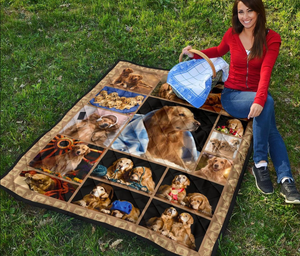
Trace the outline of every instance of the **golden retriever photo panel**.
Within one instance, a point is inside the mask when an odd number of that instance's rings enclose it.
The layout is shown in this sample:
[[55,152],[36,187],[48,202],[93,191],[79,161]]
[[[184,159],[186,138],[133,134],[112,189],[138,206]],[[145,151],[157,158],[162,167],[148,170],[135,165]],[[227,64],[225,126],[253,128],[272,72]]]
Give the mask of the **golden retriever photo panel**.
[[206,256],[215,254],[218,247],[218,240],[227,226],[244,171],[250,156],[252,136],[251,121],[235,119],[223,110],[220,100],[223,84],[219,81],[213,88],[204,105],[200,108],[196,108],[176,96],[167,82],[168,70],[147,67],[124,61],[118,61],[89,92],[76,103],[54,127],[37,140],[1,178],[1,187],[16,198],[40,207],[50,209],[100,225],[105,224],[121,232],[142,238],[159,247],[164,253],[172,255]]

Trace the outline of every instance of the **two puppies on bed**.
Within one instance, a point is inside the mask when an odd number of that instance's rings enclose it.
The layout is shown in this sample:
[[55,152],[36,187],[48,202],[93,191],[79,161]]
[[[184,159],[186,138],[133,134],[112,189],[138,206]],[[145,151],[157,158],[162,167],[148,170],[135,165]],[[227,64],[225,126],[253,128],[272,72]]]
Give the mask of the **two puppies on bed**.
[[170,238],[190,248],[194,249],[196,248],[195,244],[195,240],[194,236],[191,231],[191,226],[194,222],[193,217],[188,213],[181,213],[178,217],[178,212],[173,206],[164,210],[160,217],[153,217],[149,219],[146,223],[147,227],[150,229]]
[[151,169],[147,167],[141,166],[134,167],[133,161],[127,158],[121,158],[117,160],[107,169],[107,171],[106,178],[110,180],[114,180],[123,184],[127,185],[138,184],[141,186],[141,190],[152,192],[154,191],[155,184],[152,177],[152,173]]
[[190,185],[190,181],[185,175],[179,174],[181,175],[176,175],[174,179],[172,181],[171,185],[161,185],[158,190],[157,195],[158,197],[167,199],[170,201],[176,202],[182,205],[186,206],[210,216],[212,215],[212,208],[207,197],[200,193],[191,193],[187,194],[186,192],[186,188]]

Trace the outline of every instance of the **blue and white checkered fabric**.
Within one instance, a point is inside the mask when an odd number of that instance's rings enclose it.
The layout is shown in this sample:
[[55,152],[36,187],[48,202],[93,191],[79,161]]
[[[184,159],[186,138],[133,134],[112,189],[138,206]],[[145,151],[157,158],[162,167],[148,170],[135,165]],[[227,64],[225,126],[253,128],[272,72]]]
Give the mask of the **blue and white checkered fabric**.
[[[171,69],[168,74],[167,82],[172,88],[176,95],[185,100],[195,107],[198,108],[202,106],[205,102],[211,89],[212,79],[212,70],[208,62],[204,59],[193,59],[193,60],[182,62],[178,64]],[[219,70],[223,70],[222,81],[225,82],[228,77],[229,67],[228,63],[224,59],[219,57],[210,59],[213,63],[217,73]]]
[[[112,145],[112,148],[135,155],[140,156],[146,153],[149,140],[147,132],[143,121],[152,116],[157,110],[155,110],[145,114],[147,115],[136,114],[130,122],[124,129],[119,136]],[[184,145],[182,159],[186,161],[191,161],[195,162],[197,160],[200,153],[201,152],[197,151],[195,142],[191,132],[187,131],[184,134]]]

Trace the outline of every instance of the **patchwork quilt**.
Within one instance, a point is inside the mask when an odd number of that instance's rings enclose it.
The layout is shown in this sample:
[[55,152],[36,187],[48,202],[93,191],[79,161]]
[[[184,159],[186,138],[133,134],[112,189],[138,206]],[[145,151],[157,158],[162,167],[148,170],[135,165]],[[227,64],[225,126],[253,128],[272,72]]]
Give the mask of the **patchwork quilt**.
[[167,254],[197,256],[214,255],[218,247],[218,239],[226,228],[251,151],[252,131],[252,122],[236,119],[223,110],[220,100],[223,85],[220,81],[212,89],[204,105],[200,108],[196,108],[176,96],[167,82],[168,70],[147,67],[124,61],[118,61],[95,86],[71,108],[59,122],[32,145],[1,179],[1,187],[18,199],[34,205],[55,210],[88,221],[134,235],[147,240],[158,247]]

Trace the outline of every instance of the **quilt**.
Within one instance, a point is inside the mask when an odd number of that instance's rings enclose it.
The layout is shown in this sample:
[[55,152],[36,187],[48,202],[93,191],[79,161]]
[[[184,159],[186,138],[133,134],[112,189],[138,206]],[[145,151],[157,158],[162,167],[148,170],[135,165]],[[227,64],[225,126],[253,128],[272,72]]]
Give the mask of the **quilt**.
[[220,100],[224,83],[218,82],[212,89],[204,105],[200,108],[195,108],[183,99],[178,98],[167,81],[169,71],[161,69],[143,66],[126,61],[118,61],[87,94],[76,103],[53,128],[40,137],[1,178],[0,186],[17,199],[33,205],[50,209],[145,239],[167,254],[197,256],[215,255],[218,247],[218,240],[224,232],[233,208],[238,190],[251,153],[252,133],[252,121],[235,119],[223,109]]

